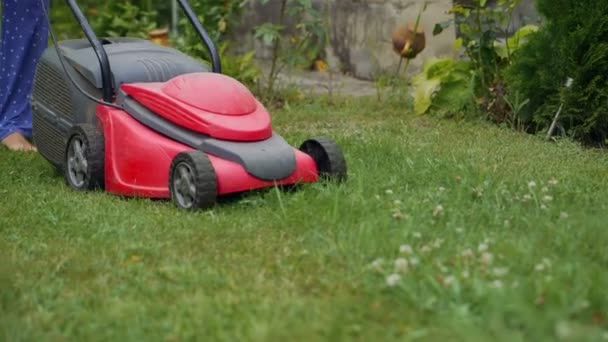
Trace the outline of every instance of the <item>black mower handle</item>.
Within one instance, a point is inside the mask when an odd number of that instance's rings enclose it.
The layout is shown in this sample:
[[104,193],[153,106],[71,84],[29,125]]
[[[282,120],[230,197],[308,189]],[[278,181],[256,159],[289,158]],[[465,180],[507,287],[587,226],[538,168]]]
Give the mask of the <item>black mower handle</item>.
[[[108,102],[112,102],[113,97],[112,74],[109,59],[102,43],[97,36],[75,0],[66,0],[72,12],[92,46],[100,63],[102,80],[103,96],[104,101]],[[187,0],[178,0],[180,6],[185,13],[189,21],[193,25],[206,48],[211,58],[212,66],[213,73],[221,73],[221,63],[218,51],[216,46],[198,19]]]
[[94,31],[80,9],[75,0],[66,0],[73,14],[82,28],[85,35],[91,44],[95,52],[100,63],[102,80],[103,96],[103,101],[110,103],[113,101],[113,95],[112,76],[110,64],[105,50],[101,41],[99,40]]
[[195,14],[187,0],[178,0],[179,4],[193,26],[196,30],[203,43],[207,49],[211,59],[212,65],[212,71],[216,73],[221,73],[221,62],[219,54],[217,48],[215,44],[206,31],[202,25],[196,14]]

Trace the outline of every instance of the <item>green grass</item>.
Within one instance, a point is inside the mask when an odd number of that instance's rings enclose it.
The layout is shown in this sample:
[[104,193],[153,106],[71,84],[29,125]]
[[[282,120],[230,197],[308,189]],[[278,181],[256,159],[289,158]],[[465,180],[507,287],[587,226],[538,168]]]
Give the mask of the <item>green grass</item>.
[[[9,341],[80,340],[178,341],[191,340],[253,341],[302,340],[542,341],[546,340],[599,341],[608,339],[607,309],[608,267],[608,158],[603,151],[585,150],[569,142],[549,143],[533,137],[479,123],[459,123],[409,115],[395,106],[364,100],[346,100],[331,109],[309,100],[274,113],[275,128],[290,142],[297,145],[309,135],[330,135],[343,146],[351,175],[346,185],[310,185],[292,193],[270,190],[218,205],[210,211],[182,213],[169,202],[118,198],[104,193],[73,194],[42,157],[0,151],[0,339]],[[386,284],[396,258],[407,258],[410,267],[393,287]],[[399,252],[402,245],[410,245],[414,255]]]

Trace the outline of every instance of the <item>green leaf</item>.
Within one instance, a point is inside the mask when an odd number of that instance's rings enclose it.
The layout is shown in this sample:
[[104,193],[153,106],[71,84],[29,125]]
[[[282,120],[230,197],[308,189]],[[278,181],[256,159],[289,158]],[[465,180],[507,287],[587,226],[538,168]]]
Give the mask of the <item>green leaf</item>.
[[460,38],[458,38],[454,41],[453,46],[454,51],[458,51],[462,48],[463,44],[463,40],[461,36]]
[[535,25],[527,25],[522,27],[512,36],[507,39],[507,44],[496,41],[494,45],[497,54],[502,58],[508,58],[509,52],[512,53],[520,48],[525,42],[527,37],[538,31],[539,27]]
[[439,87],[441,83],[439,79],[427,79],[425,80],[421,80],[416,83],[416,88],[414,100],[414,110],[417,115],[422,115],[426,113],[431,106],[433,96],[435,92]]
[[443,31],[451,26],[453,22],[453,19],[449,20],[441,22],[435,24],[433,31],[433,35],[435,36],[443,32]]
[[440,111],[452,110],[459,111],[472,101],[474,93],[467,79],[456,80],[442,83],[440,89],[436,92],[432,102],[433,107],[435,107]]

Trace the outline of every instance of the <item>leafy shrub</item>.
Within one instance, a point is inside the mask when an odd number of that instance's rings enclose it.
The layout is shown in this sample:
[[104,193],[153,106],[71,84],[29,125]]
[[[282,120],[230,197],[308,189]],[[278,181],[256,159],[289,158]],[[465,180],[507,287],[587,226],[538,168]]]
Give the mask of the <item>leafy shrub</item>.
[[[246,2],[242,0],[226,0],[222,1],[212,0],[191,0],[191,6],[213,41],[217,44],[222,62],[222,72],[225,74],[235,78],[244,83],[251,85],[257,82],[260,72],[253,59],[254,55],[254,51],[241,55],[237,55],[230,53],[230,43],[227,39],[231,29],[238,19],[243,5]],[[202,42],[198,34],[186,18],[183,16],[179,23],[179,33],[173,36],[172,40],[177,49],[185,53],[206,62],[210,61],[207,51]]]
[[[546,24],[538,33],[534,35],[528,44],[517,53],[514,64],[506,70],[507,87],[509,94],[517,94],[529,100],[528,105],[523,108],[519,118],[523,122],[533,131],[545,130],[550,126],[559,107],[564,104],[559,121],[564,131],[568,136],[588,144],[605,144],[608,134],[608,2],[592,0],[538,0],[538,10],[547,20]],[[568,88],[564,86],[567,78],[573,78],[572,86]]]
[[[189,2],[194,11],[198,16],[198,18],[212,39],[216,42],[222,41],[227,38],[233,24],[235,24],[241,12],[241,8],[244,2],[243,0],[226,0],[222,1],[214,0],[193,0]],[[185,16],[182,15],[178,25],[179,29],[179,34],[173,37],[174,43],[186,52],[206,55],[206,51],[202,44],[198,35]]]
[[[98,35],[114,37],[124,35],[146,38],[148,30],[155,28],[159,17],[153,8],[156,8],[156,4],[152,5],[151,1],[147,0],[117,1],[109,1],[104,4],[100,1],[90,0],[81,0],[76,1]],[[51,11],[50,13],[54,31],[59,39],[67,39],[79,37],[84,37],[82,30],[73,15],[65,1],[51,1]]]
[[[255,28],[254,36],[272,49],[272,58],[270,70],[267,76],[267,88],[264,93],[269,96],[273,96],[275,82],[279,74],[284,67],[296,67],[311,62],[324,46],[326,35],[325,24],[320,13],[313,5],[313,0],[280,0],[279,20],[275,23],[269,22],[265,23]],[[287,25],[288,17],[294,21],[294,28]],[[266,5],[270,0],[260,0],[261,4]]]
[[444,116],[461,114],[464,110],[479,109],[487,114],[491,120],[502,123],[509,120],[509,107],[504,98],[504,89],[501,71],[510,64],[512,55],[526,40],[527,36],[536,31],[536,26],[530,25],[522,27],[509,38],[502,40],[509,34],[510,14],[522,0],[498,0],[495,7],[489,7],[486,0],[471,0],[467,5],[455,4],[451,11],[457,15],[454,19],[436,24],[433,35],[441,34],[449,25],[456,25],[461,37],[455,41],[455,48],[463,52],[465,58],[457,61],[450,57],[432,59],[426,62],[421,73],[412,80],[415,89],[415,110],[419,115],[430,111]]
[[96,16],[92,23],[92,25],[99,36],[108,37],[133,37],[145,39],[148,38],[148,32],[157,28],[157,12],[152,10],[147,10],[129,1],[112,1],[106,3],[101,7],[95,10]]
[[434,113],[440,116],[444,116],[453,115],[464,110],[473,102],[474,96],[473,72],[470,63],[466,61],[457,61],[449,57],[444,58],[433,58],[425,62],[423,66],[422,72],[413,78],[412,83],[416,89],[414,105],[414,109],[417,114],[422,114],[430,110]]

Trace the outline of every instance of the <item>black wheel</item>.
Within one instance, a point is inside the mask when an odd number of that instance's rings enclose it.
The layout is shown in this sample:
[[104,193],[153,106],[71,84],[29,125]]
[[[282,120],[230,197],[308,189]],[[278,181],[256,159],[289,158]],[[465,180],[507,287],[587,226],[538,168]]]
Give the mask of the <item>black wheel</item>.
[[173,160],[170,168],[169,185],[172,200],[180,208],[189,210],[194,209],[198,209],[211,207],[216,201],[217,197],[217,181],[215,171],[211,162],[205,153],[198,151],[189,151],[178,154]]
[[300,146],[300,150],[309,155],[314,159],[318,169],[320,177],[341,182],[345,181],[347,178],[347,165],[340,147],[331,139],[324,137],[318,137],[316,138],[308,139]]
[[82,191],[92,190],[104,187],[104,140],[103,136],[96,126],[88,124],[81,124],[73,127],[70,131],[65,154],[65,158],[63,167],[64,171],[64,177],[68,185],[77,190]]

